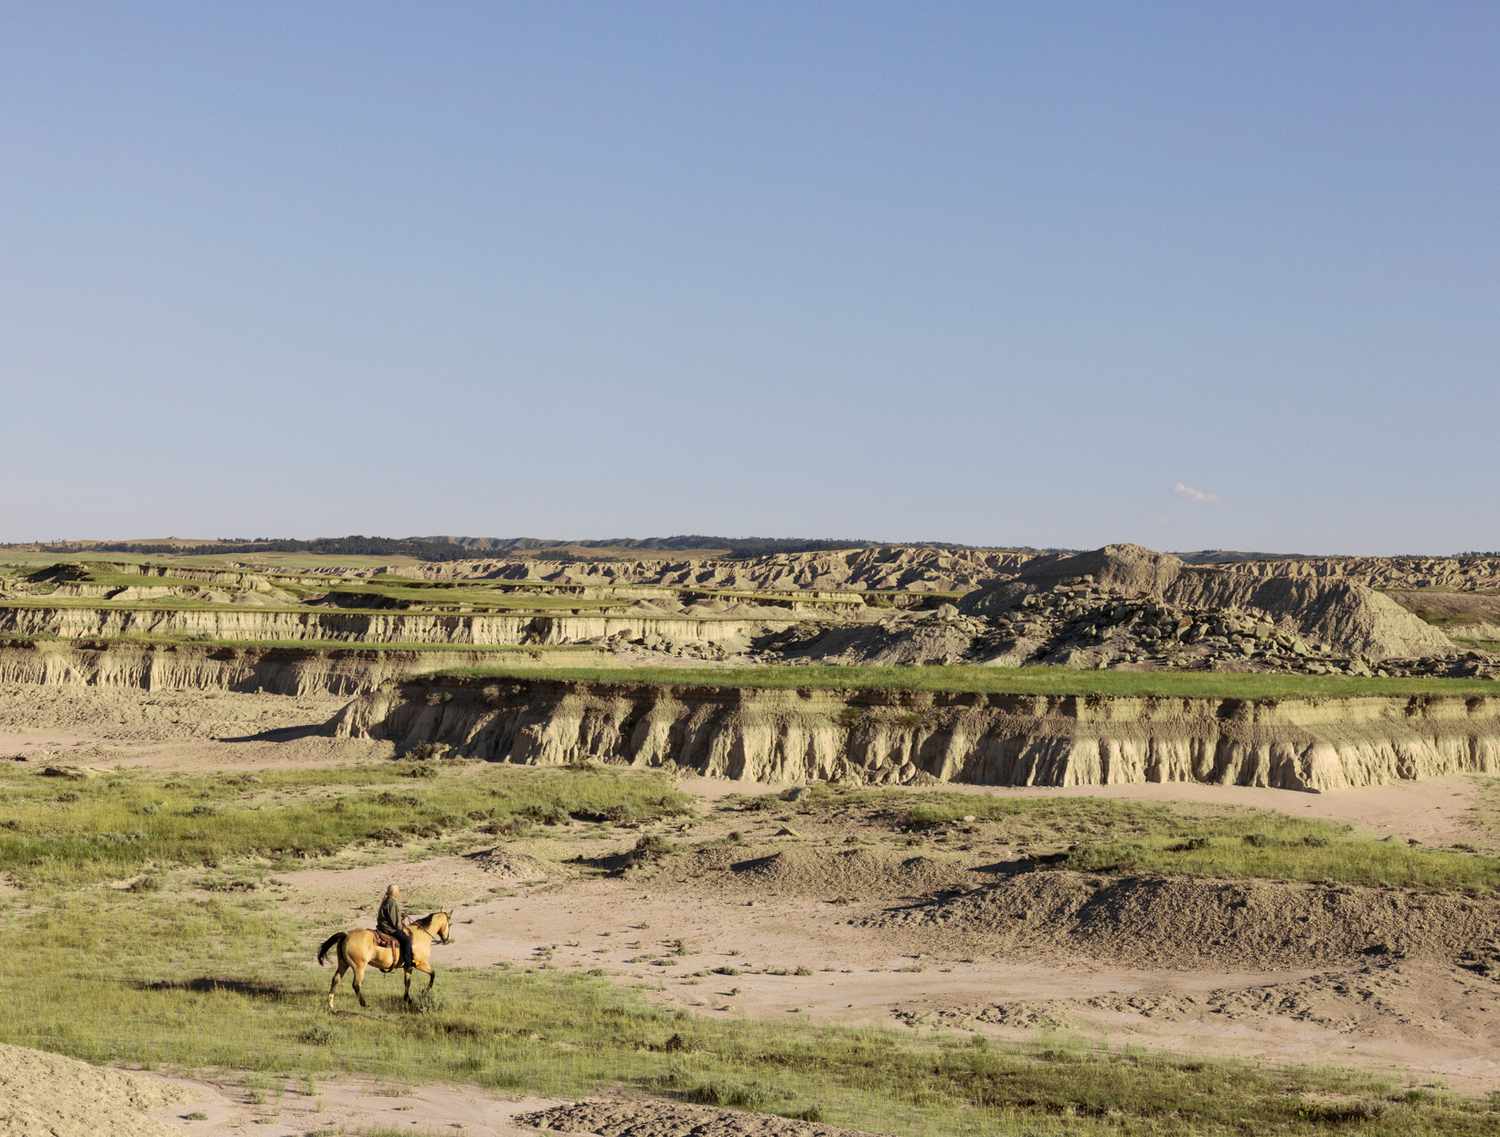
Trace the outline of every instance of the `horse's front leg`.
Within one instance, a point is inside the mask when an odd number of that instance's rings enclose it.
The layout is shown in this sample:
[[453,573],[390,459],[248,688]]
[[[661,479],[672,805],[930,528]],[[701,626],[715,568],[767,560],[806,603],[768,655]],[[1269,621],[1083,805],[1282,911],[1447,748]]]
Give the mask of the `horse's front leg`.
[[410,993],[412,972],[410,968],[403,969],[404,985],[404,998],[407,1003],[412,1002]]

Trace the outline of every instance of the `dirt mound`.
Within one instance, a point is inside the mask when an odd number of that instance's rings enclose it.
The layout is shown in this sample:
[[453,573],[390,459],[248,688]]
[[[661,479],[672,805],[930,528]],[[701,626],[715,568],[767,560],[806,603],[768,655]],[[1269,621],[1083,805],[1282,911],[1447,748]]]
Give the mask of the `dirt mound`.
[[1062,870],[1020,874],[991,886],[881,913],[860,920],[866,926],[896,928],[1009,950],[1048,951],[1061,947],[1120,964],[1157,967],[1296,968],[1390,956],[1451,960],[1492,943],[1500,936],[1500,901],[1412,891],[1256,881],[1229,881],[1144,877],[1106,878]]
[[554,868],[546,862],[528,854],[505,850],[498,847],[464,855],[466,859],[487,873],[502,879],[524,882],[549,880],[554,874]]
[[695,867],[697,880],[737,891],[749,890],[803,895],[834,896],[846,899],[908,897],[973,886],[975,878],[970,870],[954,862],[918,855],[905,856],[861,848],[838,850],[814,847],[793,847],[748,857],[742,849],[710,849],[697,853]]
[[1171,554],[1160,553],[1129,543],[1109,545],[1083,554],[1039,558],[1026,564],[1017,575],[1017,580],[1042,589],[1050,589],[1062,584],[1084,582],[1095,584],[1120,596],[1131,597],[1162,594],[1183,569],[1183,561]]
[[854,1131],[771,1115],[699,1107],[652,1100],[590,1100],[516,1117],[519,1124],[566,1133],[599,1137],[860,1137]]
[[89,1137],[106,1132],[115,1137],[172,1137],[181,1131],[148,1117],[146,1112],[164,1108],[177,1099],[177,1092],[163,1082],[147,1076],[93,1066],[80,1061],[38,1051],[0,1044],[0,1137]]
[[1329,971],[1283,981],[1248,986],[1215,988],[1205,993],[1102,995],[1081,1001],[1080,1007],[1175,1019],[1211,1014],[1232,1022],[1255,1017],[1276,1017],[1309,1023],[1347,1034],[1359,1033],[1380,1025],[1413,1026],[1410,991],[1413,983],[1397,964],[1377,963],[1351,970]]
[[1475,1024],[1495,1022],[1495,1000],[1485,980],[1466,977],[1447,964],[1379,959],[1346,968],[1285,977],[1271,982],[1243,983],[1193,991],[1117,991],[1085,997],[1033,1000],[1019,999],[993,1003],[897,1008],[893,1016],[906,1025],[964,1029],[994,1026],[1014,1030],[1051,1030],[1075,1028],[1088,1021],[1110,1023],[1108,1016],[1129,1015],[1166,1022],[1248,1023],[1281,1020],[1303,1023],[1345,1035],[1369,1037],[1391,1032],[1441,1031],[1457,1017]]
[[879,622],[832,628],[810,623],[771,634],[754,643],[758,652],[783,661],[812,660],[850,664],[901,665],[953,664],[964,661],[977,637],[988,631],[983,620],[958,614],[950,605],[935,612],[892,616]]
[[1272,578],[1262,579],[1217,569],[1192,569],[1183,572],[1164,596],[1171,604],[1212,609],[1232,608],[1259,611],[1296,629],[1300,635],[1350,655],[1362,655],[1373,659],[1419,656],[1452,651],[1454,646],[1443,632],[1409,612],[1393,600],[1364,585],[1346,580]]
[[1011,1030],[1034,1031],[1056,1031],[1068,1028],[1071,1024],[1070,1010],[1073,1004],[1071,1000],[1052,999],[1048,1000],[1016,1000],[977,1006],[971,1004],[930,1008],[896,1007],[892,1012],[893,1018],[906,1025],[916,1027],[934,1027],[944,1029],[974,1029],[980,1025],[997,1026]]

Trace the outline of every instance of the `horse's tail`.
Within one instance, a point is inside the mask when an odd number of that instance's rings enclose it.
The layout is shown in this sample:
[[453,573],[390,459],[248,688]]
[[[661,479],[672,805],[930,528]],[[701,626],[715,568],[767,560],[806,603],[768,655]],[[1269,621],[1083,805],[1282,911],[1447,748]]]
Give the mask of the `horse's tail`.
[[318,951],[317,960],[320,966],[325,966],[325,958],[329,951],[337,946],[341,948],[343,943],[347,936],[347,932],[341,931],[329,937],[321,946]]

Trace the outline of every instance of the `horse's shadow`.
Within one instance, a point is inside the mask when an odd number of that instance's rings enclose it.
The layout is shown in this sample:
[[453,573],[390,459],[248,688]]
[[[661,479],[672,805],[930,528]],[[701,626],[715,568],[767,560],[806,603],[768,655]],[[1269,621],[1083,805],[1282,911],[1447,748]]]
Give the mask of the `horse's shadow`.
[[266,999],[282,999],[291,997],[296,993],[278,983],[232,978],[202,976],[179,980],[134,981],[131,985],[138,990],[154,992],[182,991],[196,993],[217,993],[224,992]]
[[268,729],[254,734],[238,736],[216,736],[214,741],[226,743],[270,742],[289,742],[308,737],[327,735],[331,733],[328,723],[300,725]]

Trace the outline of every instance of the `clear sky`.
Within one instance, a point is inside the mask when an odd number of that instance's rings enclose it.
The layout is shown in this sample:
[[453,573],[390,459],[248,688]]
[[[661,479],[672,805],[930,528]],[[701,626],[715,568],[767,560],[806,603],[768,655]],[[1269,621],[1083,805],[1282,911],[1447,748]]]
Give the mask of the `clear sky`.
[[1032,4],[972,3],[98,4],[0,3],[0,471],[0,540],[64,536],[426,534],[605,536],[705,532],[1085,546],[1126,539],[1158,547],[1384,552],[1500,548],[1500,4],[1486,3]]

